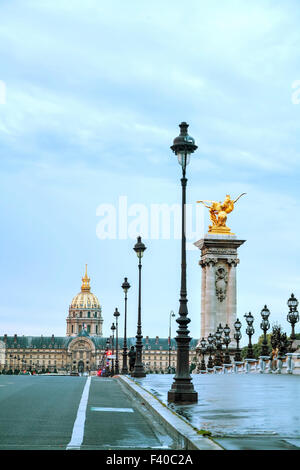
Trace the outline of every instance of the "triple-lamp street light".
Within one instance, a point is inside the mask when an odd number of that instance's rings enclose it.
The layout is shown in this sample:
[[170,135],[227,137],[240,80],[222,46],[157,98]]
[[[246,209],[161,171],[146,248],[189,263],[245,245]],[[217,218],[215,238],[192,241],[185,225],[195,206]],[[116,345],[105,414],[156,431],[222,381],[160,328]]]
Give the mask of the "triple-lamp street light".
[[142,341],[143,335],[142,337],[141,316],[141,270],[142,266],[141,261],[143,254],[147,247],[142,243],[141,236],[137,237],[137,242],[133,248],[137,255],[139,262],[138,266],[139,270],[139,283],[138,306],[138,319],[137,324],[136,347],[136,358],[135,362],[134,369],[131,375],[133,377],[145,377],[146,375],[144,367],[142,360],[142,347],[143,349]]
[[292,326],[292,332],[290,338],[290,342],[289,349],[291,353],[294,350],[292,346],[296,338],[295,331],[295,325],[299,320],[299,314],[297,310],[298,305],[298,301],[292,293],[287,303],[290,310],[290,311],[287,316],[287,320]]
[[186,168],[190,160],[190,156],[197,148],[195,141],[192,137],[188,135],[188,125],[185,121],[179,125],[180,129],[180,135],[174,139],[171,149],[177,157],[178,161],[182,168],[182,176],[181,180],[182,192],[182,229],[181,252],[181,282],[179,316],[176,321],[179,325],[177,332],[178,336],[176,337],[177,349],[177,363],[176,372],[172,386],[168,393],[168,402],[186,404],[198,402],[198,394],[194,389],[189,371],[189,344],[191,340],[187,326],[190,321],[188,317],[187,298],[186,273],[186,237],[185,233],[186,221],[185,207],[186,203],[186,189],[187,183],[186,172]]

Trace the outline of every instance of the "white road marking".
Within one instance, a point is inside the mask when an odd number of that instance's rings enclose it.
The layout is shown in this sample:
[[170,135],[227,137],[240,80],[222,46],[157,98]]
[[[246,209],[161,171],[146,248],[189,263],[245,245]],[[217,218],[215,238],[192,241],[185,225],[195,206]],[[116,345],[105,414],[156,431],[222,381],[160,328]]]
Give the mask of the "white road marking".
[[91,411],[111,412],[121,412],[132,413],[135,411],[131,408],[117,408],[99,407],[91,407]]
[[84,433],[84,428],[86,416],[86,411],[89,393],[89,390],[91,381],[91,377],[88,377],[84,388],[79,406],[76,419],[74,424],[73,429],[71,440],[67,446],[65,450],[74,449],[79,449],[83,441]]

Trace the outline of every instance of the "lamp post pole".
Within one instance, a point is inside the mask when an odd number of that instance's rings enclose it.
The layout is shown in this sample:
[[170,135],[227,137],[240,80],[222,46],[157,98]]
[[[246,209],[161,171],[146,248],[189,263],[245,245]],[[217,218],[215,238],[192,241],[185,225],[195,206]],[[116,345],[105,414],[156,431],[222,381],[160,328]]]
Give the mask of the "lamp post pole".
[[[115,325],[113,322],[111,327],[112,333],[112,355],[113,357],[114,355],[114,332],[116,329]],[[113,377],[115,373],[114,364],[114,360],[112,356],[111,372],[111,374]]]
[[121,287],[123,288],[124,294],[125,309],[124,318],[124,333],[123,354],[123,363],[121,373],[124,375],[128,374],[127,355],[127,293],[130,287],[130,285],[128,282],[127,277],[125,277]]
[[172,317],[175,317],[175,315],[173,311],[170,311],[169,318],[169,358],[168,369],[168,373],[171,373],[171,321]]
[[118,316],[119,318],[120,314],[117,308],[116,307],[114,314],[114,315],[116,319],[116,359],[115,368],[115,372],[118,376],[119,372],[119,355],[118,338]]
[[138,320],[137,324],[136,347],[136,358],[133,372],[131,373],[132,377],[145,377],[146,375],[144,367],[142,361],[142,341],[143,335],[142,337],[141,314],[141,270],[142,268],[141,259],[145,250],[146,250],[146,246],[142,243],[141,236],[137,237],[137,242],[134,247],[134,250],[138,256],[139,262],[138,266],[139,270],[139,283],[138,306]]
[[178,335],[176,338],[177,346],[177,363],[176,374],[171,388],[168,393],[168,402],[186,404],[198,402],[198,394],[194,389],[189,371],[189,345],[191,338],[188,336],[189,332],[187,326],[190,321],[188,317],[187,298],[186,271],[186,237],[185,233],[186,217],[185,209],[186,203],[186,188],[187,184],[186,171],[186,167],[189,162],[190,156],[197,148],[194,139],[187,134],[188,124],[183,122],[179,125],[180,129],[180,135],[174,139],[171,149],[178,158],[178,161],[182,168],[182,176],[181,180],[182,192],[182,230],[181,253],[181,282],[179,316],[176,321],[180,325],[177,331]]

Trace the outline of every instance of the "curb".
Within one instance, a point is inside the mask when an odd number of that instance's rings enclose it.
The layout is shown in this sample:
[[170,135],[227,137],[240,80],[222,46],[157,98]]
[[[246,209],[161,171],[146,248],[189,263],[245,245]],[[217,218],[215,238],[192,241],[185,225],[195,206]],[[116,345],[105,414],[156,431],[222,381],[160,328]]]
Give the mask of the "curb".
[[172,411],[156,397],[129,378],[124,376],[117,376],[116,378],[136,397],[141,400],[146,407],[151,413],[156,418],[166,431],[166,433],[174,439],[181,449],[188,450],[224,450],[223,447],[216,443],[210,438],[199,435],[196,429],[189,424]]

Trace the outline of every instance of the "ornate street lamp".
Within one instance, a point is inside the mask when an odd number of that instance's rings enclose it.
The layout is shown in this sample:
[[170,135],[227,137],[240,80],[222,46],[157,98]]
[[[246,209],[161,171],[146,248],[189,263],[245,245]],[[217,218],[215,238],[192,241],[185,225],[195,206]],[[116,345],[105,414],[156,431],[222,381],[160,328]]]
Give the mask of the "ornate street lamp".
[[242,362],[241,351],[241,350],[239,347],[239,343],[242,337],[241,329],[242,325],[238,318],[234,324],[235,331],[234,336],[234,338],[237,344],[236,350],[234,358],[235,363],[236,362]]
[[220,368],[223,366],[222,355],[222,334],[223,330],[222,326],[220,329],[220,324],[214,336],[215,337],[215,341],[216,350],[215,359],[214,363],[215,367]]
[[291,296],[288,301],[287,303],[290,310],[290,311],[287,316],[287,320],[292,326],[292,332],[290,338],[290,344],[289,348],[290,352],[294,352],[293,351],[292,345],[296,338],[295,331],[295,325],[299,320],[299,314],[297,310],[298,305],[298,301],[292,293]]
[[200,342],[201,347],[200,352],[202,356],[202,358],[200,368],[200,373],[205,373],[206,371],[205,358],[205,354],[207,350],[207,343],[205,339],[203,337],[202,340]]
[[247,351],[247,359],[254,359],[254,355],[253,348],[251,340],[251,338],[255,332],[253,325],[254,319],[250,311],[249,313],[244,315],[245,318],[247,323],[246,333],[249,337],[249,341]]
[[127,277],[125,277],[121,287],[123,288],[125,299],[125,306],[124,327],[124,333],[123,354],[123,362],[122,369],[121,373],[125,375],[128,374],[127,357],[127,293],[130,287],[131,287],[129,283],[128,282]]
[[212,334],[210,333],[207,339],[207,350],[209,354],[209,356],[207,366],[207,371],[213,370],[214,364],[212,357],[212,354],[214,350],[214,338]]
[[173,311],[170,311],[169,318],[169,336],[168,340],[169,344],[169,358],[168,369],[168,373],[171,373],[171,319],[176,316],[175,315]]
[[268,331],[270,327],[269,318],[270,312],[267,307],[265,304],[265,307],[261,310],[262,321],[260,326],[264,333],[264,337],[261,350],[261,356],[269,357],[269,349],[267,339],[267,331]]
[[231,341],[230,334],[230,328],[227,323],[224,329],[224,341],[223,339],[226,348],[225,352],[224,363],[226,365],[230,365],[231,363],[231,361],[228,347]]
[[182,230],[181,253],[181,282],[180,299],[179,316],[176,321],[180,325],[177,331],[178,335],[176,338],[177,346],[177,363],[176,374],[171,388],[168,393],[168,401],[176,403],[194,403],[198,401],[198,394],[194,389],[189,371],[189,345],[191,338],[188,336],[189,332],[187,326],[190,321],[188,317],[187,298],[186,273],[186,237],[185,233],[186,219],[185,209],[186,201],[186,189],[187,183],[186,172],[186,168],[190,160],[190,156],[197,148],[195,141],[187,132],[189,126],[185,121],[179,125],[180,129],[180,135],[174,139],[173,144],[171,148],[177,157],[178,161],[182,168],[182,176],[181,180],[182,190]]
[[118,352],[119,354],[118,339],[118,316],[119,318],[120,314],[117,308],[116,307],[114,314],[113,315],[115,316],[116,320],[116,357],[115,370],[115,374],[119,375],[119,359]]
[[[113,322],[111,327],[112,333],[112,338],[111,336],[112,342],[111,341],[112,346],[112,356],[114,355],[114,333],[116,329],[116,327],[114,323]],[[113,356],[111,360],[112,361],[111,366],[111,375],[114,376],[115,374],[114,365],[114,361]]]
[[145,377],[146,375],[143,363],[142,362],[142,347],[143,349],[142,341],[143,335],[142,337],[141,316],[141,270],[142,266],[141,261],[143,254],[147,247],[142,243],[141,236],[137,237],[137,242],[134,247],[134,250],[138,256],[139,262],[138,269],[139,267],[139,283],[138,306],[138,320],[137,324],[136,347],[136,358],[135,362],[134,369],[131,375],[133,377]]

